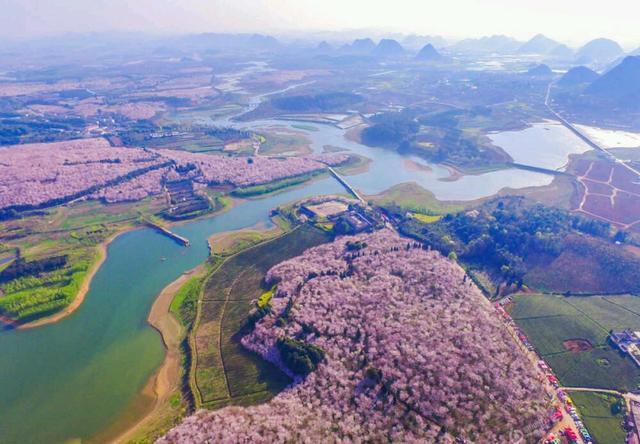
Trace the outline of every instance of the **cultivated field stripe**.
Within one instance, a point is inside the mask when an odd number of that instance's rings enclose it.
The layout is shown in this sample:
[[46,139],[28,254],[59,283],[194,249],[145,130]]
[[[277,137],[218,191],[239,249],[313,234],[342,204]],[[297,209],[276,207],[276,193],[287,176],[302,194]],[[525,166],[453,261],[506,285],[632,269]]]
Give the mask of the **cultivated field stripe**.
[[637,312],[623,305],[610,300],[606,298],[603,298],[603,300],[610,304],[611,304],[627,311],[639,317],[640,317],[640,313]]
[[[565,301],[565,302],[573,307],[579,312],[587,319],[588,319],[600,328],[606,333],[608,334],[609,330],[607,329],[598,322],[592,318],[582,310],[573,304],[567,301]],[[602,345],[604,344],[599,344]]]

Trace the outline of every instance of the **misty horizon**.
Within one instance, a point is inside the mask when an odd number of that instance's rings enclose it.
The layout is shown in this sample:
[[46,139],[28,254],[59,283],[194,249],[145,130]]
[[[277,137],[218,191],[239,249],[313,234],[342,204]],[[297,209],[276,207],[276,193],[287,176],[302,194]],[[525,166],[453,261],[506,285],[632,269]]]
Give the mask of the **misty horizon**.
[[344,34],[345,38],[414,35],[441,36],[452,42],[468,38],[503,35],[525,42],[539,33],[575,48],[597,37],[614,39],[626,49],[632,50],[640,46],[640,29],[632,23],[640,12],[640,7],[623,0],[613,0],[606,5],[569,0],[560,4],[547,0],[532,3],[528,1],[508,2],[501,0],[479,3],[473,0],[457,0],[446,5],[431,5],[413,0],[402,0],[391,5],[385,4],[372,4],[358,0],[345,4],[332,0],[320,3],[314,0],[290,1],[241,0],[232,3],[225,0],[206,2],[200,0],[160,1],[143,0],[132,4],[118,0],[110,2],[101,0],[85,4],[77,0],[63,0],[50,4],[37,0],[3,0],[3,14],[0,18],[0,39],[12,41],[28,40],[73,34],[112,33],[140,33],[152,36],[210,33],[253,33],[273,35],[282,39],[293,39],[316,35]]
[[[468,36],[450,37],[437,34],[431,34],[387,32],[381,29],[346,29],[333,31],[314,31],[306,33],[280,32],[266,33],[247,31],[211,32],[207,31],[163,34],[158,32],[142,31],[102,31],[68,32],[60,33],[49,36],[38,36],[18,38],[7,38],[0,36],[0,44],[3,42],[16,45],[35,43],[52,43],[65,40],[74,41],[94,37],[105,42],[112,40],[142,39],[148,43],[160,43],[165,40],[177,39],[195,36],[249,36],[253,35],[275,38],[281,45],[290,46],[314,46],[324,42],[337,46],[348,45],[357,40],[370,39],[377,45],[381,40],[390,39],[398,41],[403,46],[405,40],[416,38],[431,42],[437,47],[442,49],[453,48],[458,44],[465,41],[478,41],[498,37],[510,39],[519,44],[524,44],[537,37],[544,37],[565,45],[574,50],[578,50],[589,42],[602,39],[610,40],[619,44],[625,52],[630,54],[640,50],[640,44],[628,43],[603,35],[579,42],[572,42],[556,39],[544,33],[536,33],[524,39],[505,34],[491,34],[476,36]],[[436,41],[442,42],[436,45]]]
[[158,444],[356,442],[599,444],[640,443],[640,32],[637,0],[201,0],[0,0],[0,356],[0,442],[10,444],[69,443],[154,443]]

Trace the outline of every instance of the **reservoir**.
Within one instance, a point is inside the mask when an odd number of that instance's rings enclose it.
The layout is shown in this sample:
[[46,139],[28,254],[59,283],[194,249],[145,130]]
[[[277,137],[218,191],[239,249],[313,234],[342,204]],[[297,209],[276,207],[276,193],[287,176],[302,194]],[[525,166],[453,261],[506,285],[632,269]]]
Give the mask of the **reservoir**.
[[[95,276],[85,300],[77,311],[60,322],[29,330],[0,331],[0,425],[1,441],[11,443],[60,443],[74,439],[87,439],[108,427],[133,400],[164,359],[164,351],[159,334],[146,323],[149,310],[159,292],[181,274],[203,262],[208,254],[206,239],[214,233],[244,228],[260,223],[269,224],[269,210],[285,203],[316,195],[341,193],[345,190],[334,178],[324,177],[299,187],[260,199],[244,201],[225,213],[173,227],[172,231],[190,240],[191,247],[184,247],[148,228],[128,232],[116,238],[108,248],[108,257]],[[415,181],[443,200],[469,200],[490,196],[505,187],[518,188],[550,184],[552,176],[533,172],[510,169],[463,177],[454,181],[442,181],[451,175],[447,169],[415,157],[409,158],[427,169],[406,168],[407,158],[394,151],[368,147],[344,139],[344,130],[328,125],[314,125],[317,130],[306,132],[315,152],[321,152],[325,145],[339,146],[372,159],[369,171],[345,177],[353,186],[364,194],[375,194],[401,183]],[[285,124],[279,121],[262,121],[243,125],[254,127]]]
[[75,438],[87,438],[108,427],[132,400],[164,359],[164,350],[158,333],[147,324],[146,319],[150,308],[159,292],[182,273],[204,261],[208,254],[206,238],[213,233],[244,228],[260,222],[269,224],[269,210],[283,203],[318,194],[343,192],[343,188],[333,179],[326,178],[301,188],[260,200],[243,202],[222,215],[176,227],[174,231],[191,240],[191,247],[183,247],[152,229],[146,228],[126,233],[116,238],[108,248],[108,257],[95,276],[85,300],[75,313],[57,323],[33,329],[0,332],[0,426],[2,442],[15,443],[59,443]]
[[571,154],[579,154],[591,150],[592,148],[561,124],[556,122],[546,122],[544,123],[537,123],[523,130],[515,131],[507,131],[490,134],[488,135],[494,145],[498,146],[508,153],[516,163],[552,170],[564,170]]

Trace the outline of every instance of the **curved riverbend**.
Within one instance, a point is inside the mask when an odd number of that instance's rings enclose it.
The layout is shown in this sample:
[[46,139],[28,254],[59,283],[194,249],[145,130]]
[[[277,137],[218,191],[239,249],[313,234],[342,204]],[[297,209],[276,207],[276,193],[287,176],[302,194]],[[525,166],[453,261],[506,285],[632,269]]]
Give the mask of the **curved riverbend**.
[[75,313],[59,322],[35,329],[0,332],[0,352],[4,358],[0,362],[0,392],[0,428],[3,432],[3,442],[39,443],[44,442],[54,443],[76,438],[86,439],[107,428],[133,400],[162,362],[165,351],[157,331],[146,322],[149,310],[160,291],[183,273],[204,261],[208,254],[206,238],[213,233],[249,227],[261,222],[270,225],[269,214],[271,209],[286,202],[317,194],[342,192],[342,188],[330,177],[310,183],[306,186],[263,199],[243,202],[222,214],[175,227],[175,231],[191,240],[193,246],[185,248],[150,229],[142,229],[122,234],[109,245],[107,258],[96,274],[84,302]]
[[87,273],[79,289],[75,299],[63,310],[52,315],[23,324],[18,325],[16,329],[27,329],[39,327],[50,324],[56,323],[70,315],[78,309],[82,304],[90,288],[91,283],[95,275],[103,264],[107,257],[107,246],[118,236],[126,231],[122,231],[112,236],[96,247],[97,258]]
[[[300,187],[263,198],[241,202],[222,214],[177,226],[174,231],[191,240],[191,247],[185,248],[150,229],[141,229],[121,234],[109,245],[107,258],[95,275],[85,300],[74,313],[59,322],[34,329],[0,332],[0,394],[0,426],[3,442],[38,443],[42,442],[57,443],[76,438],[87,439],[108,428],[145,386],[164,360],[165,351],[158,333],[146,322],[150,308],[161,290],[181,275],[204,261],[208,254],[206,238],[215,233],[241,229],[261,223],[270,225],[269,210],[285,203],[316,195],[341,193],[345,190],[332,178],[324,177]],[[400,183],[414,181],[444,200],[471,200],[492,195],[504,187],[520,188],[550,184],[552,177],[544,174],[514,170],[501,170],[474,176],[465,176],[453,181],[442,181],[451,175],[447,169],[410,156],[415,163],[429,168],[406,168],[406,158],[393,151],[366,147],[344,138],[344,131],[327,125],[312,125],[318,130],[307,132],[316,153],[326,145],[340,146],[372,159],[369,171],[347,177],[350,183],[365,194],[373,195]],[[286,124],[279,121],[262,121],[244,125],[254,127]]]

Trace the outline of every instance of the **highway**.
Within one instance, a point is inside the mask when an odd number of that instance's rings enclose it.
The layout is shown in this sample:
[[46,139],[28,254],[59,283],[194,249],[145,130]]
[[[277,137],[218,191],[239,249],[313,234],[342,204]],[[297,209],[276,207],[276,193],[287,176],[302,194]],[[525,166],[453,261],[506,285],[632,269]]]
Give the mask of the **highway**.
[[551,92],[554,82],[551,82],[548,86],[545,98],[545,105],[549,112],[567,128],[583,141],[596,150],[601,152],[609,159],[615,163],[620,165],[632,172],[637,176],[640,177],[640,171],[634,168],[623,160],[617,157],[609,151],[598,144],[564,118],[551,107]]

